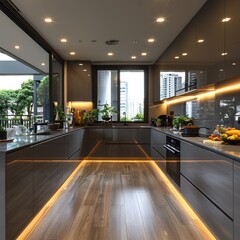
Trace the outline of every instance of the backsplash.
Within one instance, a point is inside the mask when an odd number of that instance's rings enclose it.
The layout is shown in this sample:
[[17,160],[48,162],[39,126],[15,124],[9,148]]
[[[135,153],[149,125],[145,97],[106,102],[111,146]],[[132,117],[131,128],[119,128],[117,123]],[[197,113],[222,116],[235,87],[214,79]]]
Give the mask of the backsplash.
[[174,111],[174,115],[176,116],[184,114],[194,117],[194,124],[196,125],[210,128],[210,132],[214,130],[217,124],[222,125],[226,127],[234,127],[240,129],[240,97],[239,90],[229,92],[218,94],[214,94],[209,97],[200,99],[195,99],[181,103],[169,105],[168,108],[168,115],[170,111]]

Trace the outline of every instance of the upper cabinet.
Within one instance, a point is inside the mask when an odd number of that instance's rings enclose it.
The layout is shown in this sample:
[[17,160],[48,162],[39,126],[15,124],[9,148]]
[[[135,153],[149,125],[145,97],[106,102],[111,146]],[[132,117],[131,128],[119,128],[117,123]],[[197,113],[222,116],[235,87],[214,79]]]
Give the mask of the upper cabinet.
[[226,17],[230,18],[230,20],[229,21],[225,23],[226,29],[225,34],[226,44],[225,42],[226,49],[225,64],[224,68],[226,77],[227,79],[234,78],[240,75],[240,66],[239,68],[240,62],[240,33],[239,29],[240,23],[239,11],[240,7],[240,1],[236,0],[226,0]]
[[67,63],[67,100],[70,101],[92,101],[92,88],[91,67],[91,63],[86,61],[70,61],[68,62]]
[[[163,91],[170,89],[174,92],[172,96],[176,96],[190,91],[196,89],[205,89],[205,86],[217,83],[234,78],[240,75],[239,61],[240,49],[240,31],[238,30],[240,23],[240,19],[237,12],[240,8],[240,1],[234,0],[208,0],[200,10],[161,56],[155,64],[155,86],[159,86],[158,89],[161,95],[154,98],[160,100],[171,96],[161,97]],[[161,83],[162,73],[167,73],[165,80],[169,78],[168,83]],[[161,89],[161,87],[166,89]]]

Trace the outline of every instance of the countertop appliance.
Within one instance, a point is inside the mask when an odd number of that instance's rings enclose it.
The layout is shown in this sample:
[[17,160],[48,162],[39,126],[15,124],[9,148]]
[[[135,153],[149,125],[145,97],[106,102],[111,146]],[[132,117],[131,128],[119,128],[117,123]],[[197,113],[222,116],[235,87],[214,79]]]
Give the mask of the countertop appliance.
[[178,186],[180,186],[180,141],[176,139],[169,136],[166,136],[166,143],[164,146],[164,147],[166,150],[166,171],[169,176],[173,179]]

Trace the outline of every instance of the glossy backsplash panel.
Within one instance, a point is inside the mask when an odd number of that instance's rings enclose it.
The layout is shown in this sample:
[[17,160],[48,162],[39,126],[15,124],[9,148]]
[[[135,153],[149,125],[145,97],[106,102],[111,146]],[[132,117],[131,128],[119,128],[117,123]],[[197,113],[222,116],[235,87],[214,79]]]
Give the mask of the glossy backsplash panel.
[[240,129],[240,97],[239,90],[218,94],[213,94],[211,97],[198,99],[197,98],[190,101],[168,106],[168,113],[173,110],[175,116],[182,115],[182,114],[190,116],[194,118],[194,124],[200,126],[209,127],[211,132],[214,130],[217,124],[222,125],[226,127],[234,127]]

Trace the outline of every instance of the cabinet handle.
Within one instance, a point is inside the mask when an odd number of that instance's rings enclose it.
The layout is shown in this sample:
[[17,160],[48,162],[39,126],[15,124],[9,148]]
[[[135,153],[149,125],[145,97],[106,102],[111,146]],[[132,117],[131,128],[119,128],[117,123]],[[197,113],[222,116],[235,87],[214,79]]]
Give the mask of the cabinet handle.
[[163,145],[164,148],[170,151],[175,154],[175,150],[174,152],[172,149],[165,145]]

